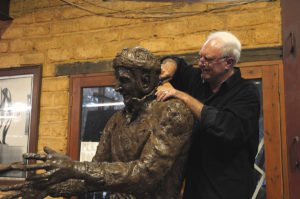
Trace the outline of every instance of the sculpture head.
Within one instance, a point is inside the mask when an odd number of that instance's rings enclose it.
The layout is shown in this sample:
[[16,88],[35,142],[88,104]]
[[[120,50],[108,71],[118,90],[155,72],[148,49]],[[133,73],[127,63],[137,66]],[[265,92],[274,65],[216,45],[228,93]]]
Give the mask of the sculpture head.
[[159,59],[146,49],[139,47],[133,48],[125,48],[119,53],[117,55],[113,61],[113,66],[115,70],[115,74],[117,82],[115,89],[123,95],[125,106],[133,106],[134,102],[138,101],[155,89],[159,82],[160,66]]

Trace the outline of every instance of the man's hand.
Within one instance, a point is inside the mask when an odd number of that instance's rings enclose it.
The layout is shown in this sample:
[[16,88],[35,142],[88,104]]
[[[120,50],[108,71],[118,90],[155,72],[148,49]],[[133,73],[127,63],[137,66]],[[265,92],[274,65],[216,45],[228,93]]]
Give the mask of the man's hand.
[[172,97],[176,97],[176,94],[177,90],[173,88],[173,86],[168,82],[166,83],[165,83],[157,88],[157,90],[155,94],[157,98],[157,101],[164,101],[169,98]]
[[195,98],[189,95],[188,94],[174,88],[173,87],[170,83],[166,83],[158,87],[156,92],[155,94],[157,98],[157,101],[164,101],[169,98],[173,97],[183,101],[191,110],[195,116],[199,119],[201,119],[201,114],[204,104],[199,101]]
[[171,80],[173,77],[177,69],[177,65],[175,61],[169,58],[167,59],[166,59],[162,62],[161,67],[161,74],[159,75],[159,79],[164,83],[165,83]]

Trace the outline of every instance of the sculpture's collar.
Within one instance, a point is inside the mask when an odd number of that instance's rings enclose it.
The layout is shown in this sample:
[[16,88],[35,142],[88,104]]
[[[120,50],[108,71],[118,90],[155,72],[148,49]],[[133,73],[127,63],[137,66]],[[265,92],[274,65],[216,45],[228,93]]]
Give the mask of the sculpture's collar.
[[155,87],[151,92],[141,98],[132,98],[126,105],[125,103],[125,107],[123,111],[123,116],[126,118],[127,122],[127,123],[131,123],[136,117],[146,109],[149,103],[150,102],[155,99],[156,95],[155,97],[156,88],[158,87]]

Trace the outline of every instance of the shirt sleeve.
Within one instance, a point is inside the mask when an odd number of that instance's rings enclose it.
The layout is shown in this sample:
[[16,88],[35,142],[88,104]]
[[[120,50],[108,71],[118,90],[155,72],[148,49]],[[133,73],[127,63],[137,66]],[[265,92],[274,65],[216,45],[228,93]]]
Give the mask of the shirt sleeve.
[[202,110],[201,117],[200,126],[201,130],[198,132],[203,134],[203,136],[210,137],[218,142],[228,145],[238,145],[243,144],[248,141],[251,137],[256,136],[253,134],[258,132],[258,122],[260,106],[259,97],[256,89],[254,85],[249,85],[243,88],[238,95],[234,96],[226,106],[219,108],[213,106],[205,105]]
[[167,56],[162,59],[161,62],[164,60],[169,58],[174,60],[175,61],[177,65],[177,69],[171,81],[170,82],[175,88],[184,92],[188,92],[189,89],[195,80],[195,78],[196,76],[198,80],[200,76],[201,78],[201,71],[199,68],[195,68],[191,65],[188,65],[184,60],[184,59],[174,56]]
[[172,102],[167,101],[159,104],[162,104],[153,111],[160,114],[156,114],[155,121],[149,130],[151,132],[149,137],[143,148],[140,158],[136,160],[128,162],[98,162],[86,163],[87,169],[87,175],[84,177],[86,182],[96,184],[103,188],[113,191],[131,193],[141,193],[153,190],[164,177],[171,168],[176,160],[184,152],[182,152],[189,140],[192,131],[193,121],[193,116],[189,109],[178,100],[172,100]]

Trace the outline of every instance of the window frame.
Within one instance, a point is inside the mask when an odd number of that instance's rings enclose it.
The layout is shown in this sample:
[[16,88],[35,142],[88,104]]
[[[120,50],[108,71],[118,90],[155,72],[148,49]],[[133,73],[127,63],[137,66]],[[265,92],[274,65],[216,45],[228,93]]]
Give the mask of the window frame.
[[265,168],[266,190],[267,198],[274,199],[283,199],[285,194],[284,189],[284,172],[283,168],[285,159],[282,155],[286,149],[284,145],[286,139],[285,135],[284,118],[283,111],[284,113],[284,105],[283,70],[283,66],[282,61],[261,61],[257,62],[250,62],[238,64],[240,68],[243,78],[248,79],[262,79],[263,99],[264,136],[265,154]]
[[71,158],[75,160],[79,160],[80,154],[80,136],[81,114],[81,107],[82,101],[81,97],[82,93],[82,88],[87,87],[111,86],[114,86],[116,83],[114,72],[103,72],[101,73],[73,75],[70,76],[70,99],[69,122],[69,127],[67,143],[67,153]]

